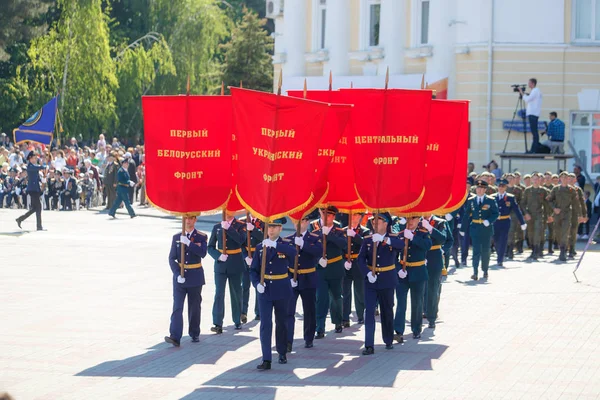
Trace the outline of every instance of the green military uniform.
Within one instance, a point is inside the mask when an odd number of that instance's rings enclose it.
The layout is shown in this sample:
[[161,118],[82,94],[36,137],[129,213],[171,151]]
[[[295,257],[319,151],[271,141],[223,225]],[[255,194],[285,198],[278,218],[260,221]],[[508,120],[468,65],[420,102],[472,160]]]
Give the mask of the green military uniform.
[[585,200],[583,190],[578,186],[573,186],[577,196],[578,207],[577,208],[577,212],[571,212],[571,222],[569,238],[569,258],[574,258],[576,254],[575,247],[577,239],[577,232],[579,224],[579,218],[582,217],[587,216],[587,208],[585,204]]
[[562,261],[566,261],[566,249],[569,243],[569,236],[571,229],[572,214],[577,215],[579,206],[576,191],[572,186],[566,185],[561,185],[553,188],[550,195],[549,201],[553,208],[559,210],[559,213],[554,215],[554,223],[555,231],[560,247],[560,254],[559,259]]
[[[548,254],[553,254],[553,245],[556,240],[555,226],[554,222],[550,222],[546,221],[546,225],[548,230],[547,243],[548,241]],[[550,183],[545,183],[543,186],[551,193],[555,186],[554,184]],[[544,246],[542,242],[542,251]]]
[[[476,195],[468,198],[463,218],[461,228],[461,235],[465,235],[465,230],[468,228],[473,247],[473,269],[474,273],[472,277],[473,281],[478,279],[479,262],[481,261],[484,279],[487,279],[489,263],[491,252],[491,242],[494,230],[493,225],[499,215],[499,213],[496,201],[490,196],[484,195],[480,197]],[[475,187],[482,187],[487,189],[488,183],[482,180],[475,181]]]
[[553,214],[548,199],[549,193],[547,189],[542,186],[530,186],[523,192],[522,206],[525,216],[529,215],[531,220],[527,221],[528,228],[527,230],[529,242],[533,249],[531,259],[538,259],[544,239],[545,220]]

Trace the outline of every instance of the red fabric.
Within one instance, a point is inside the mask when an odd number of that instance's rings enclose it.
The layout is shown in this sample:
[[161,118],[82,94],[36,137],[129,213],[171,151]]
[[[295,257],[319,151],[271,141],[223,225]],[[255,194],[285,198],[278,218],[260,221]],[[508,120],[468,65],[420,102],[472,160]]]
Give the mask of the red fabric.
[[396,211],[411,206],[422,199],[424,180],[424,170],[432,93],[426,90],[378,89],[342,89],[344,102],[355,105],[352,115],[350,142],[353,158],[357,161],[354,165],[356,191],[368,209]]
[[450,100],[449,102],[460,104],[464,111],[463,122],[459,134],[451,189],[449,198],[445,205],[438,212],[438,214],[445,214],[453,211],[460,207],[466,198],[466,168],[468,160],[469,126],[469,101]]
[[[455,166],[459,141],[459,137],[464,126],[468,125],[468,105],[464,103],[441,100],[432,100],[430,117],[428,141],[425,169],[425,178],[424,182],[425,192],[423,200],[413,208],[405,212],[410,213],[434,213],[446,204],[452,189]],[[467,164],[463,162],[462,167]]]
[[146,159],[146,193],[151,203],[172,213],[190,214],[217,209],[224,206],[231,189],[231,165],[232,109],[230,96],[144,96],[142,100],[144,119]]
[[241,203],[237,195],[236,189],[237,181],[237,177],[238,157],[236,141],[237,141],[237,135],[234,133],[232,136],[232,182],[231,193],[228,201],[226,206],[226,210],[235,212],[240,211],[244,209],[244,207]]
[[[338,152],[341,146],[340,141],[343,134],[346,137],[346,132],[352,109],[352,105],[332,104],[327,114],[318,152],[318,156],[315,171],[316,186],[314,192],[314,198],[309,205],[299,212],[290,215],[291,219],[297,221],[310,212],[316,207],[328,203],[327,199],[330,195],[333,184],[327,180],[332,165],[340,160],[340,155]],[[335,99],[336,93],[339,98],[339,92],[323,91],[306,91],[306,99],[330,103],[334,103],[339,99]],[[293,97],[304,98],[304,91],[288,91],[288,95]],[[355,200],[357,200],[352,181],[352,185],[351,189],[354,194]],[[343,141],[347,143],[347,138]]]
[[265,221],[296,212],[307,206],[312,199],[315,183],[315,168],[317,164],[317,154],[326,116],[329,108],[329,104],[237,88],[231,88],[234,110],[234,118],[238,157],[237,180],[237,193],[243,205],[255,216]]

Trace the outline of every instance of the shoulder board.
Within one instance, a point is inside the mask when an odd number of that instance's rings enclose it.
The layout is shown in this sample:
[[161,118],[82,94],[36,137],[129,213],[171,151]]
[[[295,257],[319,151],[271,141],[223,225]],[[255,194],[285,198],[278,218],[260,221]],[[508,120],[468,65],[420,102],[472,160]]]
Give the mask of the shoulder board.
[[341,223],[335,220],[334,221],[334,225],[338,227],[341,227]]
[[434,215],[433,218],[436,223],[440,224],[446,222],[445,218],[441,218]]
[[486,195],[486,197],[492,200],[495,200],[495,195]]
[[364,237],[364,239],[371,238],[372,238],[372,235],[368,235]]
[[282,241],[287,242],[291,242],[291,240],[287,238],[282,238]]
[[336,230],[339,231],[343,231],[345,230],[339,227],[336,227]]
[[388,234],[388,236],[396,237],[400,234],[396,233],[392,233]]
[[317,238],[321,236],[317,234],[316,234],[312,232],[309,234],[314,237],[318,237]]
[[206,233],[196,230],[196,233],[202,236],[208,236]]
[[419,228],[418,230],[421,232],[428,233],[428,230],[424,228]]
[[468,198],[468,200],[475,198],[477,196],[475,194],[471,193]]
[[514,194],[508,193],[506,193],[506,196],[509,197],[515,197]]

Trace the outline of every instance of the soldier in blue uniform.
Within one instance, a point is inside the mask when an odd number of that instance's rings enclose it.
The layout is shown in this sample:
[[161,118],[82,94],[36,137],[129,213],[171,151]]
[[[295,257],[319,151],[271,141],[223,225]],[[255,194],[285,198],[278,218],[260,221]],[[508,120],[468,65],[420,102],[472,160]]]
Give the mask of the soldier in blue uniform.
[[[442,248],[444,256],[444,265],[448,274],[453,274],[459,265],[458,258],[458,248],[459,242],[458,238],[459,236],[457,224],[456,222],[459,214],[459,209],[445,215],[447,230],[447,236],[446,241]],[[455,264],[453,268],[450,264],[451,258],[453,259]]]
[[[201,306],[202,299],[201,295],[202,287],[205,283],[204,271],[202,265],[202,259],[207,255],[207,235],[195,229],[196,216],[185,216],[185,234],[178,233],[173,236],[169,259],[170,267],[173,273],[173,309],[170,322],[170,334],[163,339],[167,342],[179,348],[183,330],[183,309],[186,295],[188,299],[188,312],[189,334],[193,342],[199,342],[200,328]],[[180,277],[181,255],[181,244],[185,245],[184,266],[184,276]]]
[[407,303],[407,296],[409,289],[411,296],[411,328],[414,340],[421,337],[423,317],[423,301],[425,285],[428,279],[428,273],[426,263],[427,254],[432,245],[431,237],[428,231],[420,226],[420,217],[409,217],[406,222],[406,227],[400,232],[399,237],[409,247],[406,249],[407,255],[406,261],[403,258],[403,251],[400,255],[400,260],[396,263],[399,279],[396,289],[397,307],[394,320],[394,329],[396,333],[393,338],[398,342],[402,344],[405,326]]
[[[21,223],[31,215],[34,213],[36,214],[36,220],[37,230],[39,231],[43,230],[41,215],[42,208],[40,200],[40,181],[39,172],[46,169],[48,167],[37,165],[38,155],[32,150],[27,157],[28,162],[27,169],[27,194],[30,195],[32,208],[23,215],[16,219],[17,224],[21,229]],[[0,207],[2,206],[0,197]]]
[[[260,219],[251,217],[247,222],[245,217],[240,218],[240,222],[246,223],[246,234],[244,237],[246,238],[245,245],[243,248],[243,253],[247,266],[244,270],[242,281],[242,297],[241,320],[242,323],[247,323],[247,315],[249,306],[250,288],[249,269],[251,265],[253,254],[257,244],[261,242],[264,238],[264,224]],[[255,304],[254,308],[255,314],[255,320],[260,320],[260,316],[257,297],[255,297]],[[250,232],[250,247],[248,249],[247,232]]]
[[469,198],[466,204],[466,210],[462,220],[461,235],[464,235],[465,231],[469,230],[473,245],[473,274],[470,279],[478,280],[478,275],[479,263],[481,262],[484,280],[488,278],[488,271],[491,249],[491,240],[493,235],[494,229],[493,225],[499,214],[497,204],[494,198],[485,194],[489,184],[483,180],[478,180],[476,183],[476,195]]
[[524,220],[523,216],[514,195],[507,192],[508,181],[501,178],[498,182],[498,192],[491,196],[496,200],[499,213],[498,219],[494,223],[494,244],[497,254],[497,262],[498,266],[502,267],[507,248],[511,223],[511,213],[514,213],[519,221],[520,226],[523,231],[527,229],[527,225]]
[[[293,343],[295,319],[295,314],[299,295],[302,299],[303,317],[303,336],[305,343],[305,348],[312,348],[316,330],[316,293],[318,282],[318,278],[316,268],[318,261],[322,256],[323,251],[322,236],[314,232],[308,232],[309,224],[309,217],[307,216],[301,220],[301,236],[291,235],[286,238],[292,241],[299,247],[297,281],[291,280],[293,291],[289,304],[287,312],[287,351],[291,353]],[[290,268],[290,277],[293,278],[294,264]]]
[[[397,284],[398,274],[395,263],[398,258],[398,252],[404,249],[404,242],[398,238],[398,234],[388,234],[388,227],[392,222],[392,217],[388,212],[376,214],[378,218],[374,222],[374,234],[365,237],[358,256],[357,260],[363,279],[365,287],[365,348],[361,354],[366,355],[374,354],[375,310],[377,302],[380,308],[382,337],[387,349],[393,349],[393,337],[394,313],[393,309],[394,299],[394,290]],[[376,247],[376,265],[373,269],[373,253]]]
[[360,251],[364,238],[370,234],[370,230],[359,224],[364,217],[364,213],[357,213],[352,215],[351,226],[345,227],[347,237],[351,237],[351,259],[347,259],[349,254],[346,254],[346,260],[343,266],[346,270],[343,282],[343,302],[342,323],[344,328],[350,327],[350,319],[352,299],[354,293],[354,303],[359,325],[364,323],[365,297],[365,282],[364,277],[356,260]]
[[118,207],[120,207],[121,203],[124,203],[127,210],[131,218],[137,217],[135,213],[131,206],[129,199],[129,187],[135,186],[135,184],[130,178],[130,176],[127,170],[129,163],[128,159],[125,158],[121,160],[121,166],[117,173],[117,185],[116,189],[117,195],[114,203],[109,211],[109,215],[114,218],[116,218],[116,211]]
[[467,177],[467,189],[468,197],[461,207],[459,212],[460,218],[457,222],[457,226],[459,230],[458,234],[460,235],[459,239],[461,242],[461,266],[467,267],[467,261],[471,240],[470,233],[468,229],[462,230],[462,220],[465,214],[467,214],[467,209],[468,199],[474,196],[474,194],[469,194],[471,193],[471,189],[475,182],[472,177]]
[[[290,240],[279,237],[286,218],[282,218],[269,223],[267,229],[268,239],[257,245],[250,271],[251,282],[257,291],[261,318],[260,327],[260,337],[262,352],[262,363],[256,367],[260,370],[267,370],[271,369],[272,326],[273,310],[275,314],[275,334],[276,348],[279,355],[278,363],[283,364],[287,363],[287,315],[290,299],[292,295],[292,281],[289,277],[289,268],[293,267],[294,259],[297,253],[294,243]],[[261,284],[261,266],[263,251],[266,251],[266,266],[264,278],[264,284]]]
[[[215,284],[216,288],[212,312],[213,324],[211,331],[221,335],[225,310],[224,300],[226,283],[229,281],[232,317],[236,330],[241,330],[242,282],[243,274],[246,267],[242,251],[246,243],[245,225],[236,219],[231,211],[226,211],[226,220],[214,225],[208,245],[208,253],[214,260]],[[225,251],[223,251],[223,230],[225,234]]]
[[429,328],[434,329],[438,314],[438,309],[440,294],[440,288],[444,263],[442,248],[447,240],[447,228],[446,221],[430,214],[425,214],[421,222],[421,226],[427,230],[430,236],[432,244],[426,256],[427,263],[426,264],[428,275],[428,279],[425,292],[426,294],[424,301],[426,314],[429,324]]
[[336,206],[330,206],[325,209],[320,209],[321,219],[311,223],[312,232],[323,236],[323,240],[326,245],[326,256],[319,259],[317,269],[318,276],[317,299],[316,311],[317,315],[317,322],[315,339],[320,339],[324,338],[325,326],[325,322],[328,311],[330,311],[332,323],[335,324],[335,333],[341,333],[343,329],[342,322],[342,281],[345,273],[343,257],[347,249],[347,238],[343,229],[337,224],[333,222],[338,210]]

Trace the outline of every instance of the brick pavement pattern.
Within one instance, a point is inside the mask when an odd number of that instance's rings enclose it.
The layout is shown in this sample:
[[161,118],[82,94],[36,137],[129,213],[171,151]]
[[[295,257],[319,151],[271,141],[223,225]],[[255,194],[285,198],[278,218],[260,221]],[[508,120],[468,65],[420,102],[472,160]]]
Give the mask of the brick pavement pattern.
[[[180,349],[162,342],[167,333],[172,300],[170,271],[167,261],[171,235],[181,229],[178,219],[141,217],[131,220],[122,214],[114,222],[107,215],[94,212],[43,212],[45,232],[33,232],[34,222],[26,221],[21,232],[14,221],[20,211],[0,209],[0,392],[7,391],[19,399],[332,399],[600,399],[600,254],[588,253],[578,274],[582,283],[575,283],[572,273],[575,262],[560,264],[553,262],[557,256],[533,263],[507,261],[504,269],[491,268],[489,282],[470,282],[471,268],[461,268],[442,285],[440,320],[434,333],[427,328],[419,342],[411,339],[386,352],[377,326],[375,356],[360,356],[365,328],[356,324],[337,336],[329,324],[326,339],[317,341],[311,350],[301,347],[301,314],[296,327],[297,344],[286,365],[273,364],[273,370],[261,373],[254,369],[260,358],[257,321],[248,322],[242,331],[234,331],[230,315],[226,314],[224,334],[217,336],[209,332],[214,289],[211,260],[206,259],[207,283],[203,290],[202,335],[197,345],[184,336]],[[198,223],[198,229],[210,230],[210,223]]]

